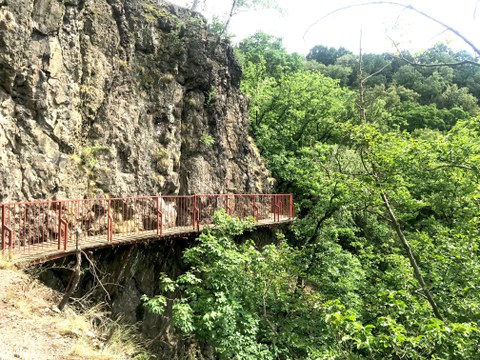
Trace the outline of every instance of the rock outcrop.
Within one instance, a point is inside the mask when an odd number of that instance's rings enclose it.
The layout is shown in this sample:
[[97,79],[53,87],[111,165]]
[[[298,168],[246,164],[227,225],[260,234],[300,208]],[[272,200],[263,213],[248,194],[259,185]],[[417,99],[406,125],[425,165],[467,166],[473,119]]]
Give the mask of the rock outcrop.
[[230,46],[208,34],[204,18],[199,15],[162,1],[134,0],[0,0],[0,201],[138,195],[243,192],[263,192],[267,190],[267,172],[255,147],[247,135],[247,100],[239,90],[241,71]]

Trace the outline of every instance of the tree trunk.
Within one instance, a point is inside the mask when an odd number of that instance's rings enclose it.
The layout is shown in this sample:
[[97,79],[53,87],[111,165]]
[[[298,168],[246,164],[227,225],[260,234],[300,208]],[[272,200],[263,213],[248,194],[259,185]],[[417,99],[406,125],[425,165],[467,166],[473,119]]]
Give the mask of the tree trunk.
[[193,0],[193,2],[190,8],[191,11],[197,11],[197,9],[200,3],[200,0]]
[[76,258],[76,262],[71,279],[69,286],[66,291],[61,301],[58,306],[58,310],[62,311],[66,305],[79,284],[81,272],[81,261],[82,263],[80,244],[79,246],[80,232],[77,228],[76,237],[76,253],[75,251]]
[[421,287],[423,292],[427,299],[435,315],[438,319],[443,320],[438,307],[431,294],[425,282],[408,241],[403,233],[399,223],[388,200],[386,193],[382,191],[381,196],[388,213],[391,223],[397,234],[406,252],[407,256],[414,271],[414,275]]

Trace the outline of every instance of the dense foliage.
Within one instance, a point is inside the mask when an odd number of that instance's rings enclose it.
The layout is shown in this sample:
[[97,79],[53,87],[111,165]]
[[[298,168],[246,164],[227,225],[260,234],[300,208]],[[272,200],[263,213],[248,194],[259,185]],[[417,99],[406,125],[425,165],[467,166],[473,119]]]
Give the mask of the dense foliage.
[[[184,259],[192,270],[174,280],[162,276],[165,293],[146,301],[149,307],[157,313],[172,305],[174,326],[212,346],[220,359],[476,359],[480,343],[480,127],[477,117],[479,89],[480,68],[473,65],[424,67],[415,64],[449,63],[472,57],[465,53],[454,53],[441,44],[415,58],[406,52],[400,56],[366,54],[360,67],[358,57],[343,49],[316,46],[306,59],[286,52],[280,40],[264,34],[256,34],[240,44],[238,50],[244,69],[243,89],[250,97],[251,131],[277,182],[277,191],[294,192],[299,216],[289,235],[259,250],[251,241],[240,244],[233,242],[234,236],[253,224],[231,219],[223,213],[216,214],[216,227],[201,234],[197,246],[185,252]],[[171,299],[166,298],[175,291],[181,295]]]
[[[478,100],[480,96],[480,66],[475,65],[475,58],[464,51],[454,52],[445,45],[439,44],[417,56],[405,51],[399,54],[362,54],[362,68],[368,79],[366,83],[367,105],[373,113],[371,120],[387,122],[390,128],[397,127],[411,131],[420,128],[429,128],[443,130],[448,130],[459,120],[465,120],[479,113]],[[359,57],[344,49],[328,48],[320,45],[314,47],[307,56],[308,62],[305,66],[332,78],[339,80],[341,85],[354,89],[358,89],[359,67]],[[452,66],[439,66],[443,64],[463,64]]]

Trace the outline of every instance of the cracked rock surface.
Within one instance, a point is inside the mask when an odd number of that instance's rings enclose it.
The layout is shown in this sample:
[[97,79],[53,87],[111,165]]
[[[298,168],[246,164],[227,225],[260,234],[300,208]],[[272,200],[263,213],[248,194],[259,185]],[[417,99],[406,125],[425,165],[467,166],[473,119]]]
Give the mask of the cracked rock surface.
[[162,1],[130,0],[0,0],[0,201],[166,194],[267,192],[268,188],[267,172],[254,145],[247,134],[247,100],[239,91],[241,71],[230,46],[210,36],[206,30],[205,20],[199,15]]

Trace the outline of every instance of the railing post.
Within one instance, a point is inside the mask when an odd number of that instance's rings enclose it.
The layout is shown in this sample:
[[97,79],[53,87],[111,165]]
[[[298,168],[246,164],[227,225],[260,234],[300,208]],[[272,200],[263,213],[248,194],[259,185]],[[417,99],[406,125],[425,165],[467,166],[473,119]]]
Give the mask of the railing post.
[[5,250],[6,246],[6,233],[8,230],[6,224],[6,206],[4,203],[2,206],[2,252]]
[[64,250],[68,249],[67,248],[68,240],[68,223],[67,221],[63,219],[63,208],[62,203],[59,201],[57,202],[58,210],[58,250],[61,250],[62,246],[62,229],[64,233],[63,246]]
[[5,207],[7,205],[3,204],[2,207],[2,252],[3,250],[4,252],[6,243],[5,238],[6,233],[5,235],[6,230],[5,228],[6,224],[6,220],[5,218],[6,214]]
[[254,195],[252,195],[252,210],[253,216],[256,221],[258,220],[258,206],[256,204],[256,196]]
[[66,252],[67,248],[69,234],[69,231],[68,222],[62,219],[62,222],[64,226],[64,249]]
[[157,220],[157,235],[161,236],[162,234],[163,236],[163,215],[162,208],[160,200],[161,200],[160,196],[157,196],[156,212]]
[[62,223],[62,209],[61,202],[57,201],[59,202],[56,202],[58,209],[58,250],[61,250],[61,241]]
[[12,249],[14,245],[13,238],[13,231],[9,228],[7,226],[7,229],[9,233],[9,245],[10,249]]
[[192,223],[193,229],[195,229],[196,213],[196,196],[194,193],[193,197],[193,201],[192,218]]
[[193,197],[193,219],[192,223],[193,225],[193,229],[198,231],[199,229],[199,219],[200,221],[198,205],[197,200],[197,194],[194,194]]
[[230,209],[229,202],[229,196],[227,193],[225,196],[225,209],[228,215],[231,216],[232,214],[231,207]]
[[293,215],[293,195],[291,192],[289,195],[289,217],[291,220],[294,216]]
[[111,213],[111,201],[109,198],[108,202],[107,219],[107,240],[110,244],[113,240],[113,219]]
[[274,195],[274,222],[279,222],[280,220],[280,210],[279,199],[278,195]]

